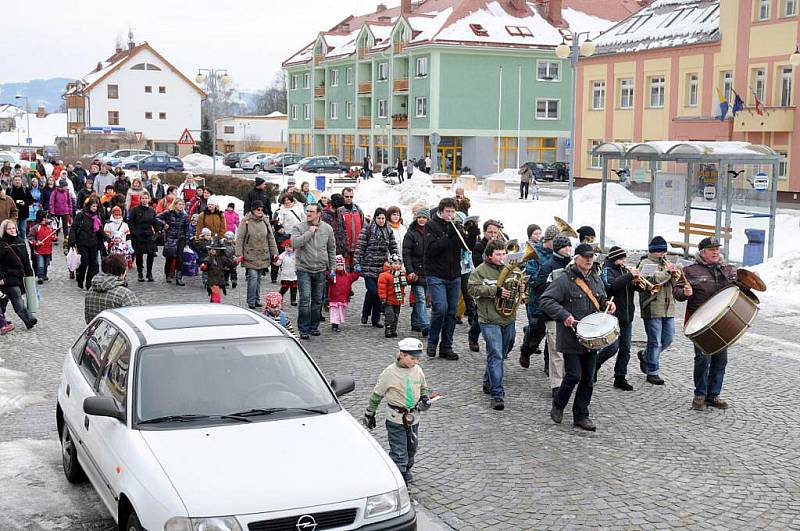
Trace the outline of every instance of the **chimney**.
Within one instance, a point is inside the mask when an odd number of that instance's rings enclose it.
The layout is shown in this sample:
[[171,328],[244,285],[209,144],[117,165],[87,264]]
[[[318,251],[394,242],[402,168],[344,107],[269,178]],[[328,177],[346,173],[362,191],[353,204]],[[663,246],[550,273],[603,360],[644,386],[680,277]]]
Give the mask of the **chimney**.
[[128,36],[128,50],[132,50],[135,46],[135,42],[134,42],[132,29],[129,29]]
[[43,118],[47,116],[47,113],[44,105],[40,104],[37,109],[36,116],[38,118]]
[[103,68],[103,67],[102,63],[98,61],[95,71],[98,72],[102,70]]
[[387,8],[387,6],[385,4],[381,3],[377,5],[376,9],[376,13],[378,13],[386,10]]
[[410,15],[412,9],[411,0],[401,0],[401,15],[406,17]]
[[547,18],[553,25],[557,26],[561,26],[564,22],[562,16],[562,0],[549,0],[547,3]]

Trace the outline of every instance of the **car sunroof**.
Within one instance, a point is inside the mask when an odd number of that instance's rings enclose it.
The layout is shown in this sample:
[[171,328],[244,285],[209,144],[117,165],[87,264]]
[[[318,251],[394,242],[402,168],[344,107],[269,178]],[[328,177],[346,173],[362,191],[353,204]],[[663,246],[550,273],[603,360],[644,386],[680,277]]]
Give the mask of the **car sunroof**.
[[253,317],[242,314],[217,314],[215,315],[192,315],[169,317],[153,318],[146,321],[148,325],[157,330],[169,330],[215,326],[252,325],[258,323]]

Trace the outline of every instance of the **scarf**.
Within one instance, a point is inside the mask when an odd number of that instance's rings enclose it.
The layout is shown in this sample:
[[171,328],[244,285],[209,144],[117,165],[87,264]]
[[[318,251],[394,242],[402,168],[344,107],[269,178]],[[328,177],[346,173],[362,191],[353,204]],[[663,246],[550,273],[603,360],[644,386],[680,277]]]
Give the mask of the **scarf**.
[[99,216],[95,213],[93,214],[88,211],[84,214],[92,221],[92,229],[95,233],[100,229],[102,221]]
[[399,229],[401,225],[400,221],[396,223],[388,222],[388,225],[393,229]]
[[398,302],[402,303],[403,299],[403,288],[407,283],[406,279],[405,274],[402,269],[398,269],[393,271],[393,287],[396,298]]

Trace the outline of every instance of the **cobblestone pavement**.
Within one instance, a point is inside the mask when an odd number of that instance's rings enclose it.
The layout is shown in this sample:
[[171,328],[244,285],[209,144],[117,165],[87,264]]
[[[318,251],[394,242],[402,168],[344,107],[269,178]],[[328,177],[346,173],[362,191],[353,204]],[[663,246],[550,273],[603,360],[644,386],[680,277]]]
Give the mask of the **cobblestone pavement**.
[[[562,426],[549,421],[549,388],[538,358],[527,371],[516,363],[517,350],[506,363],[506,411],[493,412],[481,390],[484,355],[467,351],[465,324],[457,328],[456,350],[462,357],[457,363],[425,358],[423,364],[430,384],[446,397],[424,415],[412,497],[452,529],[552,529],[590,527],[617,529],[660,528],[699,529],[800,529],[800,415],[796,406],[800,384],[800,314],[761,315],[753,329],[731,351],[723,395],[732,402],[728,411],[692,412],[689,408],[692,395],[692,353],[689,341],[679,332],[672,347],[661,357],[665,387],[647,385],[634,360],[630,372],[635,391],[627,394],[611,388],[613,362],[601,369],[591,411],[599,430],[592,435],[572,428],[569,410]],[[109,529],[112,525],[92,488],[68,485],[63,477],[54,422],[54,400],[64,354],[83,326],[83,294],[65,278],[62,258],[57,257],[49,284],[44,286],[40,323],[32,333],[19,330],[1,338],[2,369],[26,372],[32,405],[0,418],[0,529]],[[343,334],[332,334],[327,327],[305,344],[327,376],[350,374],[356,378],[356,391],[342,400],[351,413],[360,417],[379,372],[391,361],[397,343],[383,337],[382,331],[358,324],[364,285],[359,283]],[[196,278],[185,288],[164,284],[160,271],[156,283],[131,284],[150,303],[206,300]],[[644,345],[644,331],[639,320],[634,330],[634,351]],[[404,308],[399,333],[409,335],[409,308]],[[225,302],[243,303],[243,286]],[[374,435],[388,449],[385,431],[376,428]],[[518,322],[517,341],[520,345],[522,321]]]

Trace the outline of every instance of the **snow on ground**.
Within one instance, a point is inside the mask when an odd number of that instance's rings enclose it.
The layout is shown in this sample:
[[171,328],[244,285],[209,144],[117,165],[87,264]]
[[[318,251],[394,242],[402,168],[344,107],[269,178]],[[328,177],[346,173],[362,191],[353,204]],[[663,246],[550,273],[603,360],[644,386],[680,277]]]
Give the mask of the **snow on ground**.
[[235,211],[239,214],[241,220],[244,215],[243,208],[244,202],[240,199],[233,196],[223,195],[213,195],[209,198],[216,200],[220,210],[224,211],[229,203],[234,203],[235,207]]
[[371,216],[377,207],[397,206],[401,208],[402,216],[407,226],[413,219],[413,209],[423,206],[431,207],[436,206],[441,198],[449,196],[453,194],[441,186],[434,184],[428,174],[415,169],[412,179],[406,180],[401,184],[392,186],[383,182],[381,177],[377,174],[374,178],[362,181],[357,187],[354,200],[367,215]]
[[[800,311],[800,249],[797,249],[775,256],[764,263],[751,268],[758,273],[767,286],[767,291],[757,296],[763,301],[768,300],[773,310],[767,309],[768,313]],[[762,311],[766,305],[761,304]]]
[[[185,170],[190,172],[197,173],[211,172],[213,168],[213,159],[209,156],[198,153],[193,153],[182,158]],[[223,157],[216,157],[216,170],[217,174],[231,174],[231,169],[223,164]]]
[[[44,399],[42,393],[28,391],[29,383],[29,376],[25,373],[7,369],[0,367],[0,416],[12,413]],[[0,365],[4,360],[0,357]]]

